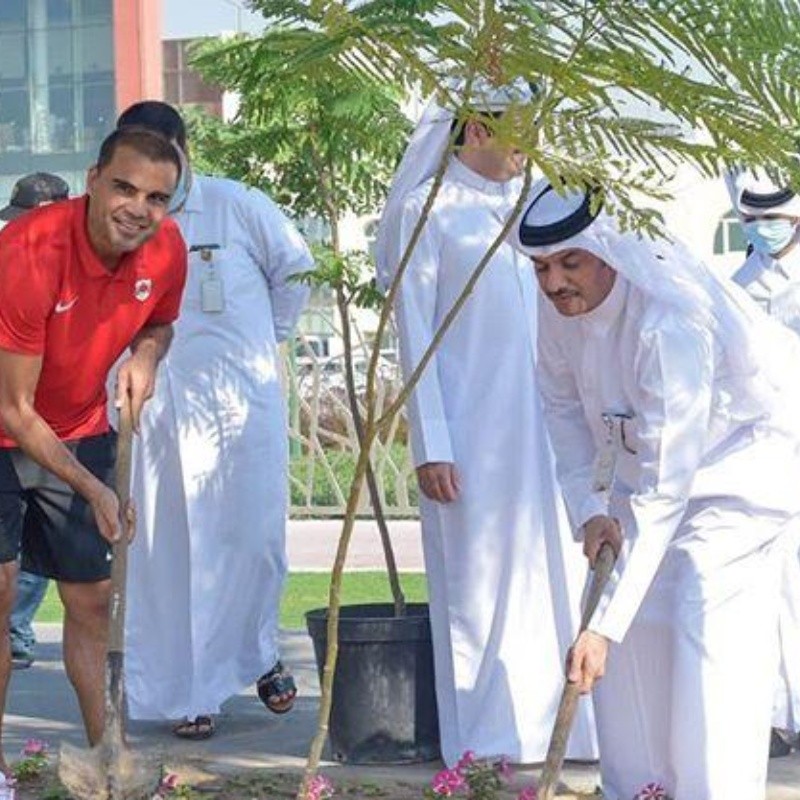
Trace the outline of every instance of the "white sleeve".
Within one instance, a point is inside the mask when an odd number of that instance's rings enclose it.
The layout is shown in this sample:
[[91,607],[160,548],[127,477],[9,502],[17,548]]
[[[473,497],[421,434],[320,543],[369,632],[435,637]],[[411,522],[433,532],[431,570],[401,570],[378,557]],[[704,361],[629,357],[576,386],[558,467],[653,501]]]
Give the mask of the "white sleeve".
[[[407,382],[431,342],[437,326],[437,291],[441,252],[439,239],[432,220],[428,219],[408,263],[397,295],[395,314],[400,341],[401,359],[404,376]],[[436,354],[429,361],[407,403],[415,467],[430,462],[454,462],[454,458],[438,372]],[[400,240],[403,253],[411,237],[421,213],[421,204],[411,197],[405,204],[400,221]]]
[[639,608],[683,516],[694,478],[704,454],[710,417],[714,367],[713,341],[709,332],[692,329],[675,318],[662,320],[657,329],[645,331],[640,338],[633,371],[639,396],[635,408],[638,426],[639,483],[630,500],[637,531],[630,541],[628,554],[616,582],[608,586],[592,619],[590,629],[620,643]]
[[538,361],[539,385],[542,396],[546,423],[556,457],[556,470],[576,539],[582,538],[582,525],[593,516],[609,514],[606,494],[592,491],[593,466],[596,448],[592,434],[586,421],[583,406],[571,368],[560,347],[549,309],[540,295],[538,347]]
[[248,188],[245,198],[246,223],[252,250],[250,254],[265,276],[268,284],[276,339],[280,343],[289,337],[308,299],[310,290],[307,285],[296,280],[289,280],[292,276],[312,270],[314,266],[313,258],[305,242],[293,224],[270,198],[258,190]]

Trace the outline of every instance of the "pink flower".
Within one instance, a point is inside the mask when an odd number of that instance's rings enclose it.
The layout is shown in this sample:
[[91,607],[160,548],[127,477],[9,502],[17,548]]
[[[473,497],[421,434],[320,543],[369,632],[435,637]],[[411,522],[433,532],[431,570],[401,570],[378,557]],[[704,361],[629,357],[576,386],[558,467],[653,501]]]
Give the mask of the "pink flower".
[[322,775],[315,775],[308,783],[306,787],[306,792],[305,796],[306,800],[327,800],[332,797],[334,793],[334,789],[333,785],[329,779]]
[[46,742],[38,739],[28,739],[22,751],[22,755],[27,757],[38,756],[45,756],[48,750],[48,746]]
[[634,800],[670,800],[664,788],[661,784],[652,782],[647,784],[635,795]]
[[519,794],[516,800],[537,800],[537,789],[533,786],[528,786],[523,789]]
[[476,759],[474,751],[468,750],[463,753],[463,754],[457,763],[454,769],[461,775],[471,766],[475,763]]
[[434,794],[442,796],[451,796],[460,789],[465,788],[467,785],[458,765],[453,769],[444,769],[437,773],[432,780],[431,785]]
[[177,775],[173,773],[167,773],[162,777],[155,797],[165,797],[171,794],[177,790],[179,780]]
[[506,783],[510,783],[513,777],[513,770],[507,757],[503,756],[495,765],[496,771],[501,780]]

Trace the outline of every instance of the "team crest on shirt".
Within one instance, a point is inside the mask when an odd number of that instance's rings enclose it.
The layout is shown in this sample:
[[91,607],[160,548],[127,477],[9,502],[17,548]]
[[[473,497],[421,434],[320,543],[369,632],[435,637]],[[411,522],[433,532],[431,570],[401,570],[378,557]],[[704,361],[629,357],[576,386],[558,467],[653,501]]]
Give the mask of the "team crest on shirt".
[[137,279],[134,288],[134,296],[138,301],[143,302],[149,298],[152,292],[152,279],[147,278]]

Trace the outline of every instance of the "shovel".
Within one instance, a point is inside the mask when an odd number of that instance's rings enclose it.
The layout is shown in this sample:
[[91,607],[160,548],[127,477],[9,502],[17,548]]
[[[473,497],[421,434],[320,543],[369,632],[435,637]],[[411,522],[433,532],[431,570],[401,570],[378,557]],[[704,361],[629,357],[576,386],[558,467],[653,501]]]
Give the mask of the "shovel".
[[115,476],[115,488],[123,521],[123,536],[112,545],[111,589],[106,674],[105,727],[101,739],[92,749],[79,748],[67,743],[62,744],[59,762],[59,778],[75,800],[142,800],[155,795],[161,776],[161,769],[150,759],[134,753],[125,746],[123,725],[124,679],[123,675],[125,603],[128,542],[130,526],[125,520],[130,499],[132,440],[132,415],[130,398],[126,396],[120,409]]
[[[566,680],[562,694],[545,762],[537,790],[537,800],[553,800],[565,755],[570,732],[580,695],[576,684]],[[598,604],[601,595],[615,563],[615,555],[611,546],[606,543],[601,546],[595,563],[592,580],[586,600],[579,632],[583,632],[587,627]]]

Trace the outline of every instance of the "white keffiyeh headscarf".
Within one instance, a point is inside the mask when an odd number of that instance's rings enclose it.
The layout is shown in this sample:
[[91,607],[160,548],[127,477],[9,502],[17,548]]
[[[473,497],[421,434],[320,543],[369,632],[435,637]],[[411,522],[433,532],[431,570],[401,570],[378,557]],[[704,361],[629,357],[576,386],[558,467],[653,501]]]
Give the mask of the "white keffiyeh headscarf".
[[[455,112],[431,101],[426,108],[410,140],[393,180],[379,223],[375,245],[375,253],[378,285],[385,290],[390,284],[403,254],[402,244],[399,238],[399,222],[407,196],[436,173],[447,148]],[[482,81],[476,80],[471,91],[468,107],[478,112],[495,113],[507,110],[511,105],[530,102],[533,94],[528,83],[520,79],[507,86],[493,87]]]
[[757,376],[764,398],[787,385],[787,355],[797,351],[796,337],[762,312],[738,286],[719,277],[681,243],[673,239],[651,237],[637,232],[623,232],[614,217],[601,211],[595,215],[590,212],[586,193],[575,191],[562,196],[544,179],[533,186],[519,219],[510,232],[510,244],[528,256],[545,256],[568,249],[582,249],[590,252],[607,264],[643,292],[675,307],[698,326],[712,330],[724,347],[731,367],[739,376]]
[[758,170],[732,170],[725,175],[725,181],[733,207],[739,217],[746,216],[758,216],[766,214],[780,214],[793,217],[800,217],[800,196],[788,187],[778,185],[764,173]]

